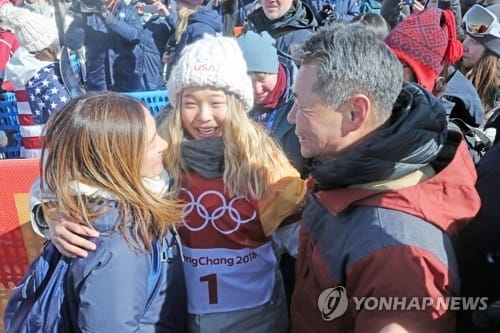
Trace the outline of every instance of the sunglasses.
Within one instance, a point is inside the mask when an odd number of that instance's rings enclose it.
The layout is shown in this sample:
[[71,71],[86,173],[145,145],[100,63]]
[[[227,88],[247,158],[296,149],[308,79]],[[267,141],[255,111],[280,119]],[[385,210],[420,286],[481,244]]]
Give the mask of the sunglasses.
[[463,19],[466,31],[470,34],[477,37],[482,37],[486,35],[490,35],[500,39],[500,24],[498,19],[495,14],[490,11],[486,8],[478,4],[475,4],[468,10]]

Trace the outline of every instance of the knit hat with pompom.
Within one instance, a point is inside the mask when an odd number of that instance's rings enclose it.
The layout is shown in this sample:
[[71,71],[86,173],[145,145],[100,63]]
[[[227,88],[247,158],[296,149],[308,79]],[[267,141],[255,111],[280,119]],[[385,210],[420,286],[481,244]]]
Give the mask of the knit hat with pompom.
[[385,39],[386,44],[392,49],[400,61],[404,62],[411,68],[420,84],[429,91],[433,90],[437,78],[441,72],[445,63],[453,64],[461,58],[463,51],[461,43],[457,38],[455,21],[453,12],[449,10],[442,10],[438,8],[427,8],[426,10],[415,13],[405,19],[392,30]]

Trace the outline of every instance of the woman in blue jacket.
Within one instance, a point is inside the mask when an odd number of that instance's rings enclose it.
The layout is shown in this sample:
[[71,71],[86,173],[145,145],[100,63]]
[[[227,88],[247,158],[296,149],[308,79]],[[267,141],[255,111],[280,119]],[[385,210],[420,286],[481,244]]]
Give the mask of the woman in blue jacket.
[[[157,135],[155,122],[148,109],[135,99],[109,92],[80,96],[72,101],[49,120],[42,155],[44,163],[40,183],[42,207],[45,216],[79,216],[78,222],[66,222],[86,227],[98,232],[101,236],[92,240],[98,248],[86,257],[72,259],[67,277],[69,285],[69,314],[72,325],[71,332],[183,332],[186,315],[186,299],[182,265],[177,241],[170,231],[179,219],[180,205],[168,198],[169,179],[163,167],[162,155],[168,144]],[[156,275],[149,274],[153,270],[157,271]]]

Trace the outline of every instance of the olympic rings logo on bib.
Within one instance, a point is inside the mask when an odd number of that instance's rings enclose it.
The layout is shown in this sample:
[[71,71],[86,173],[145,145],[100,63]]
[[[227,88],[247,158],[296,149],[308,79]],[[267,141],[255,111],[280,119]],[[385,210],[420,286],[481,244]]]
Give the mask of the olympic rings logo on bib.
[[[218,232],[227,235],[233,233],[239,229],[240,225],[248,223],[252,221],[257,217],[257,213],[248,198],[244,196],[233,197],[228,204],[224,195],[217,191],[209,190],[201,193],[196,200],[193,195],[189,190],[182,188],[180,193],[186,196],[185,200],[185,204],[182,210],[182,221],[184,226],[191,231],[200,231],[206,228],[209,222]],[[220,203],[218,207],[209,212],[206,206],[202,203],[203,199],[214,199],[210,196],[215,196]],[[226,230],[217,225],[217,221],[223,218],[226,214],[230,218],[225,218],[225,222],[229,220],[234,222],[234,226]],[[245,206],[251,207],[251,216],[247,218],[244,218],[237,206],[245,203]],[[196,214],[203,222],[198,226],[189,225],[193,223],[192,222],[185,220],[192,214]]]

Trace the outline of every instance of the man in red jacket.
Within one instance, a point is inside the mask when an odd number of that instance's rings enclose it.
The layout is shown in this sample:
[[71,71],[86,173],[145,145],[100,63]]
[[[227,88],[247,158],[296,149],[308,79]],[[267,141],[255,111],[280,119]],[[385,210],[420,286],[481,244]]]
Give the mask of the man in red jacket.
[[296,270],[296,284],[291,308],[293,332],[316,332],[378,332],[393,324],[410,332],[454,332],[455,316],[451,310],[465,306],[458,297],[459,279],[455,256],[450,238],[477,213],[481,202],[475,189],[476,172],[460,133],[447,130],[446,115],[440,102],[426,90],[412,83],[403,83],[403,68],[393,53],[371,32],[362,26],[334,24],[319,30],[294,51],[293,57],[299,68],[293,90],[295,104],[288,117],[289,122],[295,124],[303,158],[313,157],[321,162],[311,174],[311,189],[304,208]]

